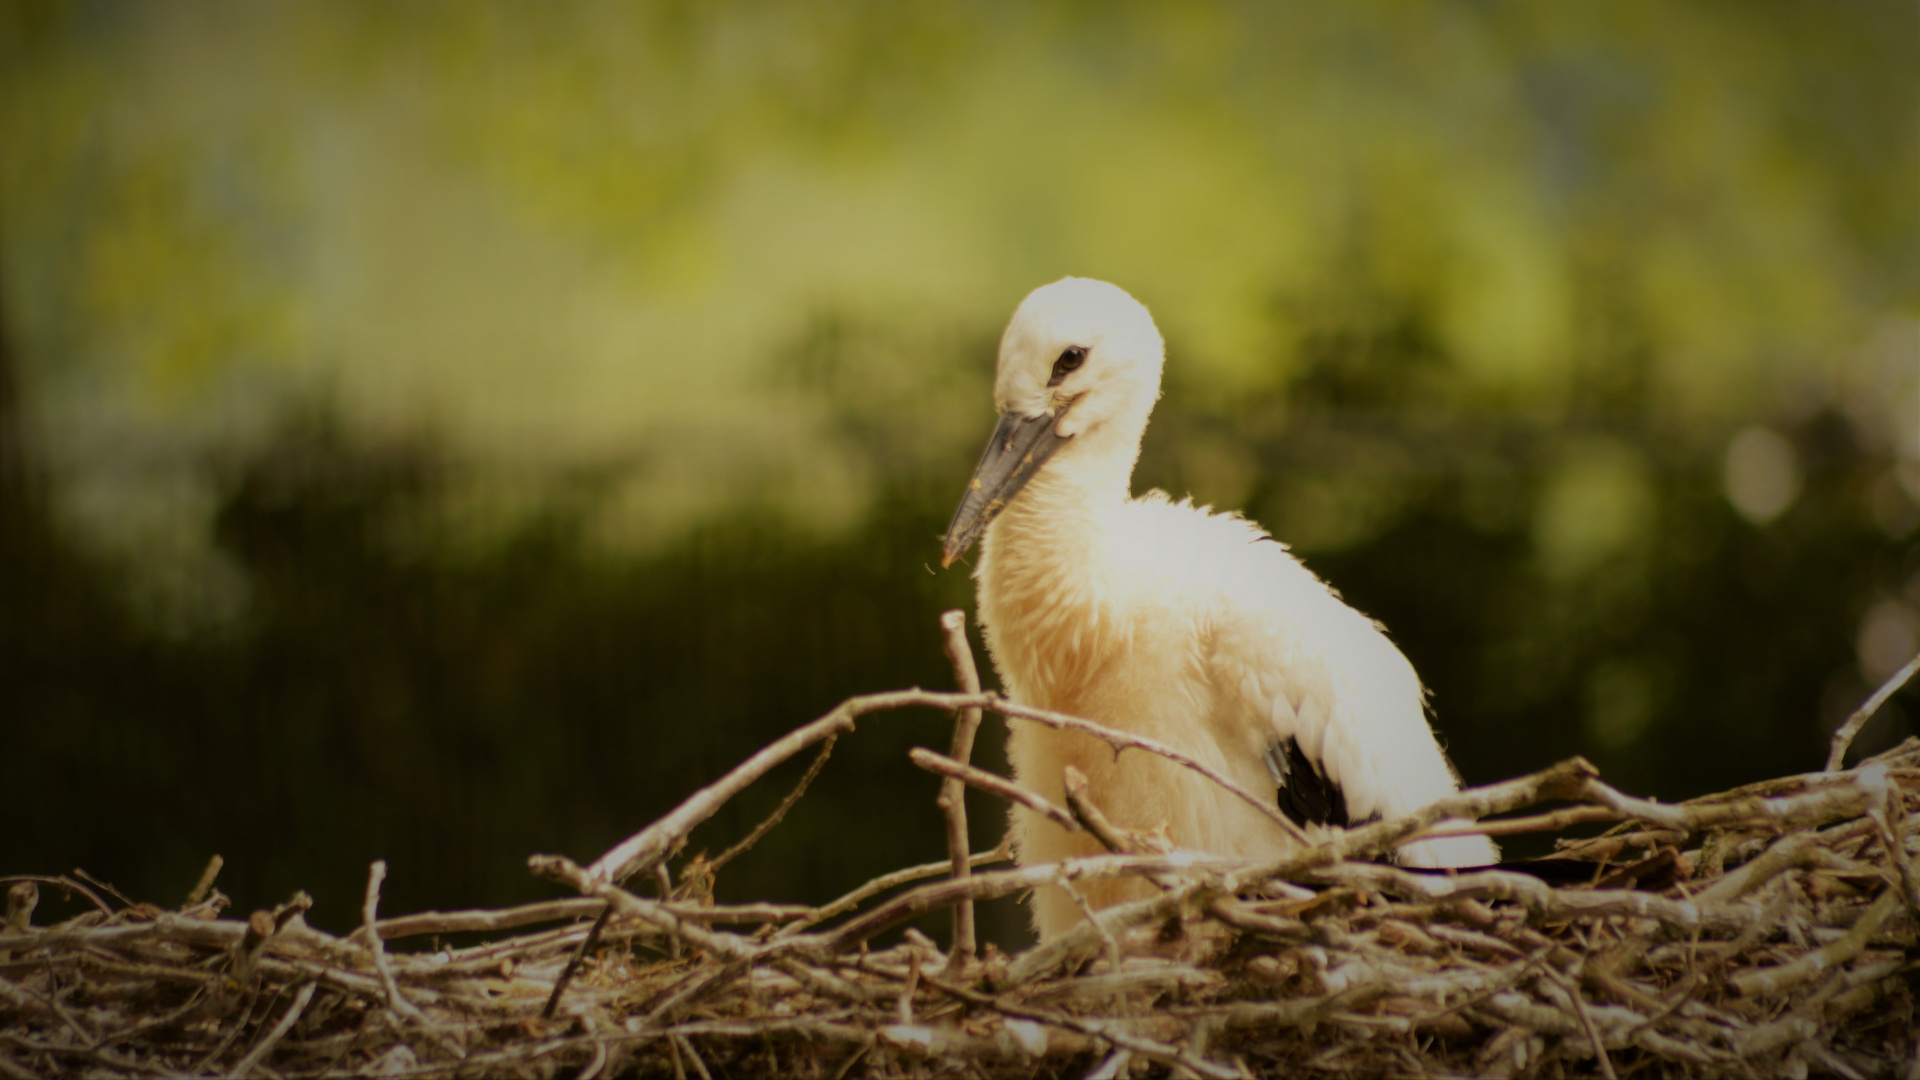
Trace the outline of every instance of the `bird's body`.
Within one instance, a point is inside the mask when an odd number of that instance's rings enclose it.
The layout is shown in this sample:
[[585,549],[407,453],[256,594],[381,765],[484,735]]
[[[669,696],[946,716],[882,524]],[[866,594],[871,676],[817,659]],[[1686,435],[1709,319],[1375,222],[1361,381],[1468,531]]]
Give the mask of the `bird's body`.
[[[1284,548],[1247,520],[1152,494],[1130,498],[1131,471],[1159,383],[1163,346],[1145,309],[1112,285],[1070,278],[1035,291],[1020,307],[1003,340],[995,395],[1003,420],[949,535],[948,561],[980,532],[979,617],[1004,689],[1018,702],[1085,717],[1170,744],[1253,791],[1277,791],[1291,815],[1336,824],[1407,813],[1456,791],[1457,782],[1426,721],[1423,690],[1411,666],[1376,623],[1346,605]],[[1272,856],[1293,843],[1281,827],[1208,779],[1148,753],[1119,755],[1090,736],[1016,724],[1008,748],[1017,780],[1059,802],[1065,765],[1086,774],[1092,798],[1116,824],[1144,831],[1161,829],[1177,848],[1238,857]],[[1021,809],[1013,822],[1018,857],[1028,864],[1098,851],[1097,843]],[[1484,865],[1496,861],[1491,842],[1476,836],[1415,842],[1400,849],[1400,860],[1418,866]],[[1035,895],[1035,920],[1042,935],[1059,932],[1083,917],[1069,895],[1052,887]],[[1120,882],[1084,886],[1086,898],[1097,907],[1122,899],[1139,886]]]

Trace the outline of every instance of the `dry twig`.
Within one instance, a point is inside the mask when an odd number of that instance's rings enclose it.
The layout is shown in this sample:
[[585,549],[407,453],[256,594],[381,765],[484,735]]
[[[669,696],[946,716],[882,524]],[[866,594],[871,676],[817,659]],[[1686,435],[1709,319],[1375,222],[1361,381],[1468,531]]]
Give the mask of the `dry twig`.
[[1852,741],[1870,718],[1920,670],[1920,654],[1917,654],[1884,682],[1834,733],[1825,767],[1828,772],[1840,771]]
[[[962,779],[950,776],[942,786],[938,802],[946,817],[949,854],[954,879],[963,880],[970,875],[971,842]],[[941,616],[945,650],[954,669],[957,688],[964,694],[978,694],[981,688],[978,672],[966,633],[964,611],[950,610]],[[950,973],[957,974],[974,958],[976,950],[974,905],[969,899],[955,905],[953,946],[949,951]],[[949,754],[952,761],[964,767],[970,765],[972,749],[981,720],[981,708],[967,707],[958,711]]]
[[[1211,776],[1199,762],[1152,742],[980,694],[961,665],[962,626],[950,622],[960,694],[911,690],[854,699],[771,745],[590,865],[539,855],[532,868],[580,895],[516,908],[377,918],[384,863],[372,865],[358,932],[342,940],[304,924],[305,896],[243,919],[220,917],[214,862],[179,913],[144,904],[114,907],[76,876],[9,878],[9,921],[0,935],[0,1075],[321,1075],[662,1077],[1031,1075],[1117,1077],[1147,1069],[1201,1077],[1509,1074],[1631,1076],[1882,1075],[1920,1047],[1910,986],[1920,951],[1920,886],[1908,846],[1920,824],[1920,743],[1910,742],[1844,772],[1784,777],[1672,806],[1615,791],[1583,759],[1453,796],[1414,815],[1327,834],[1252,863],[1155,849],[1153,837],[1116,827],[1070,775],[1065,809],[969,763],[971,710],[1083,732],[1123,752],[1154,753]],[[781,762],[851,731],[859,718],[911,706],[959,713],[952,755],[915,751],[913,763],[942,774],[948,857],[876,878],[828,904],[711,904],[702,889],[672,889],[666,862],[696,826]],[[1378,862],[1407,840],[1453,830],[1509,834],[1609,821],[1617,828],[1562,853],[1605,861],[1599,884],[1559,886],[1505,870],[1429,875]],[[970,905],[1039,888],[1131,876],[1156,885],[1151,897],[1087,912],[1083,926],[1014,954],[969,960]],[[961,783],[1098,835],[1108,854],[1006,868],[1007,848],[968,855]],[[86,896],[95,909],[57,926],[33,926],[35,890],[50,886]],[[897,945],[884,935],[943,908],[954,910],[955,941],[946,953],[911,928]],[[385,942],[476,931],[493,939],[461,949],[387,950]],[[1681,877],[1661,891],[1621,888],[1651,866]],[[644,869],[665,881],[654,899],[621,884]],[[774,827],[805,789],[805,779],[749,840]]]

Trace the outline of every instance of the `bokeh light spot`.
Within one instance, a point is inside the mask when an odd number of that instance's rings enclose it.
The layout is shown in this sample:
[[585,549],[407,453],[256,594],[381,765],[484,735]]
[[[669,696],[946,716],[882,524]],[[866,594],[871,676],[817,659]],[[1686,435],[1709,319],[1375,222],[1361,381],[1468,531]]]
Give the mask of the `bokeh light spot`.
[[1765,525],[1782,515],[1798,497],[1802,482],[1798,456],[1790,443],[1776,432],[1763,427],[1747,427],[1730,441],[1726,454],[1724,480],[1726,495],[1737,511],[1755,525]]
[[1920,614],[1903,602],[1889,599],[1874,605],[1861,620],[1856,647],[1861,671],[1868,681],[1876,684],[1884,680],[1908,661],[1920,650]]

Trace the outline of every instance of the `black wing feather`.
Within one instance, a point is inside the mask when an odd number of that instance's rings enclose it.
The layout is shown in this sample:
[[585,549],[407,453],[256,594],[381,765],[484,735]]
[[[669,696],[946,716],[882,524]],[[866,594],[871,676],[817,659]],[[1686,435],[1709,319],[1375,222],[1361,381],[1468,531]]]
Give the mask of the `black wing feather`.
[[[1556,886],[1584,886],[1601,889],[1635,889],[1658,892],[1670,887],[1682,872],[1676,851],[1668,849],[1629,867],[1613,867],[1585,860],[1550,858],[1505,861],[1495,865],[1446,869],[1406,868],[1416,873],[1440,876],[1491,870],[1522,872]],[[1276,784],[1278,808],[1299,826],[1321,825],[1352,826],[1344,793],[1304,751],[1293,737],[1271,743],[1263,755],[1265,765]]]
[[1301,748],[1296,739],[1289,737],[1268,748],[1265,763],[1276,781],[1278,806],[1285,815],[1299,825],[1336,825],[1344,828],[1351,825],[1344,793]]

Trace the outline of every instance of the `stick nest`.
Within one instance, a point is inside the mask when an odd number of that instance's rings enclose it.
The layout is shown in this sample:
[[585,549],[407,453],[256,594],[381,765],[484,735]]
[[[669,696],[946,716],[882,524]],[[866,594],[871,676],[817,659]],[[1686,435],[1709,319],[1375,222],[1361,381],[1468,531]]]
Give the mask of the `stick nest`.
[[[504,910],[377,917],[384,864],[372,867],[360,930],[340,938],[307,926],[305,894],[242,919],[226,916],[210,870],[181,910],[111,900],[76,878],[10,878],[8,926],[0,938],[0,1076],[125,1075],[671,1077],[1034,1076],[1906,1076],[1920,1052],[1913,1009],[1920,905],[1912,854],[1920,845],[1920,741],[1850,768],[1775,780],[1671,806],[1611,790],[1580,758],[1518,780],[1467,791],[1417,816],[1337,831],[1261,865],[1169,852],[1109,824],[1070,778],[1065,808],[964,764],[979,709],[1063,728],[1087,724],[972,693],[901,692],[855,699],[774,744],[591,866],[536,855],[533,870],[576,889],[578,897]],[[899,871],[821,907],[715,904],[713,875],[735,852],[665,868],[693,827],[771,767],[812,745],[824,751],[860,717],[911,704],[955,710],[964,731],[952,759],[920,750],[914,761],[950,778],[940,804],[965,837],[961,782],[993,790],[1101,838],[1110,854],[1015,868],[1002,849]],[[1093,912],[1078,929],[1014,955],[972,948],[972,902],[1119,875],[1145,880],[1149,898]],[[1562,885],[1508,869],[1418,874],[1380,861],[1407,838],[1469,828],[1504,835],[1614,822],[1599,838],[1560,841]],[[41,888],[84,895],[96,909],[49,928],[31,923]],[[946,951],[906,923],[950,909],[957,929]],[[433,936],[483,933],[492,940],[465,948],[408,948]],[[1143,741],[1109,733],[1117,752],[1159,752]]]

